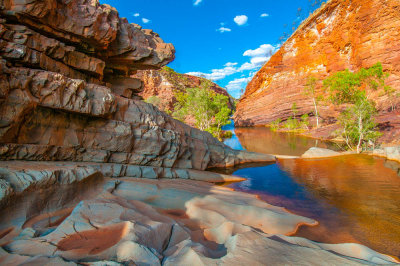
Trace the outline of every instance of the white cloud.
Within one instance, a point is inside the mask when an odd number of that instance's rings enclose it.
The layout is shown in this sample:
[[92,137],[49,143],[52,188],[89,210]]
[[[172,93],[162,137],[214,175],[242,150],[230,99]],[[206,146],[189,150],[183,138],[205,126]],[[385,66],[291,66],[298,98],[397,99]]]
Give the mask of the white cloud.
[[146,18],[142,18],[142,22],[146,24],[150,22],[150,20]]
[[231,95],[236,98],[239,98],[244,90],[249,82],[251,81],[252,77],[246,77],[244,78],[238,78],[231,81],[226,85],[226,88],[230,95]]
[[244,56],[254,57],[267,56],[271,56],[275,51],[276,47],[272,45],[268,44],[264,44],[260,46],[260,47],[253,50],[250,49],[244,52],[243,55]]
[[235,63],[231,62],[226,63],[224,66],[227,67],[232,67],[237,65],[239,63],[233,62]]
[[245,15],[239,15],[234,18],[234,22],[238,25],[241,26],[247,23],[248,19],[249,18]]
[[243,71],[255,69],[257,66],[254,64],[252,64],[248,62],[247,62],[243,64],[242,64],[238,70],[239,71]]
[[275,46],[268,44],[264,44],[259,47],[253,50],[249,49],[243,53],[243,56],[246,56],[251,57],[250,62],[247,62],[242,65],[239,69],[240,71],[251,70],[256,69],[260,67],[266,62],[270,59],[270,58],[275,52],[278,47],[279,46]]
[[133,16],[135,17],[139,17],[141,15],[138,13],[134,13]]
[[193,5],[195,6],[199,5],[202,1],[203,0],[195,0]]
[[259,16],[261,17],[269,17],[269,14],[265,13],[264,13]]
[[252,57],[250,62],[253,64],[257,65],[262,64],[266,62],[271,58],[269,57],[254,57],[253,59]]
[[211,70],[211,73],[195,72],[191,72],[185,74],[196,76],[203,77],[215,81],[223,79],[228,76],[233,74],[237,72],[237,69],[234,67],[230,65],[225,67],[221,69],[215,69]]
[[223,27],[220,27],[220,28],[216,30],[222,33],[225,32],[231,32],[231,29],[229,28]]
[[268,44],[264,44],[259,47],[253,50],[251,49],[244,52],[242,56],[246,56],[250,57],[249,63],[248,61],[239,66],[237,62],[227,62],[222,69],[213,69],[210,73],[196,72],[190,72],[185,74],[203,77],[215,81],[221,80],[231,75],[239,73],[244,72],[240,77],[230,81],[226,87],[226,88],[232,96],[237,97],[241,96],[241,89],[244,89],[248,83],[263,64],[269,60],[272,55],[279,47]]

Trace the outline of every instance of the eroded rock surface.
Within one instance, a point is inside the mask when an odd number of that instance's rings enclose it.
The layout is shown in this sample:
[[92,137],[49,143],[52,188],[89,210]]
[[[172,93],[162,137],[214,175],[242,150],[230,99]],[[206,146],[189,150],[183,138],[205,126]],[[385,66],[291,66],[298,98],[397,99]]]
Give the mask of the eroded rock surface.
[[[387,80],[387,84],[400,91],[400,3],[396,0],[383,1],[377,0],[330,0],[305,21],[263,68],[259,71],[248,85],[244,94],[237,106],[237,112],[235,116],[235,123],[242,126],[249,125],[265,125],[279,118],[286,119],[292,115],[291,108],[293,103],[296,103],[299,109],[299,115],[314,112],[312,100],[303,93],[307,80],[310,74],[322,80],[329,75],[347,68],[352,71],[356,71],[364,67],[370,67],[378,62],[382,63],[384,70],[392,73]],[[370,96],[377,101],[379,110],[383,112],[389,109],[392,101],[380,91]],[[321,104],[320,113],[327,120],[337,117],[338,113],[333,106],[328,106]],[[387,141],[397,140],[395,138],[391,138]],[[394,99],[396,105],[399,99]]]
[[0,80],[1,84],[0,99],[0,159],[5,160],[65,161],[128,164],[173,168],[183,168],[203,170],[209,167],[222,167],[253,160],[275,160],[271,157],[234,151],[213,138],[210,134],[199,131],[175,120],[151,105],[129,95],[125,91],[141,86],[141,82],[130,77],[136,70],[146,68],[159,68],[174,59],[174,46],[165,43],[154,33],[119,17],[117,11],[108,5],[101,5],[96,1],[79,0],[69,1],[10,1],[1,1],[0,38]]
[[61,198],[51,193],[52,187],[47,188],[46,206],[39,206],[42,202],[26,201],[14,202],[7,211],[7,216],[1,216],[0,237],[0,263],[9,264],[50,263],[57,264],[120,265],[130,263],[139,265],[230,265],[239,263],[258,264],[311,264],[318,262],[333,265],[392,264],[397,261],[388,256],[379,254],[359,244],[323,244],[296,237],[289,237],[301,225],[314,225],[316,221],[289,213],[285,209],[273,206],[261,201],[254,196],[201,182],[185,180],[155,180],[122,177],[116,180],[107,178],[95,180],[96,186],[86,186],[79,188],[82,181],[70,184],[71,192],[80,189],[81,198]]
[[329,149],[320,148],[316,147],[312,147],[304,153],[301,157],[302,158],[323,158],[328,157],[339,156],[343,154]]
[[244,263],[310,263],[317,260],[332,264],[395,263],[394,259],[374,252],[363,246],[324,245],[301,239],[284,236],[294,233],[300,225],[315,225],[314,220],[298,216],[259,200],[254,196],[232,191],[193,180],[213,182],[237,181],[241,178],[201,171],[213,167],[225,167],[250,162],[275,161],[273,156],[232,150],[208,134],[178,122],[156,108],[134,97],[142,83],[131,77],[137,69],[159,68],[174,59],[174,47],[162,41],[157,34],[119,17],[116,10],[95,0],[5,0],[0,2],[0,265],[121,265],[232,264],[240,260]]

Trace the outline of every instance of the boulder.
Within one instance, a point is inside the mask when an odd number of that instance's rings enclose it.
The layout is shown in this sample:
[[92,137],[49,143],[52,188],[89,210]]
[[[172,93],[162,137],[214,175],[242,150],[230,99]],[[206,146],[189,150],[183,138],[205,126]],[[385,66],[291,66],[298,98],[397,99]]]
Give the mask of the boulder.
[[304,153],[301,157],[302,158],[322,158],[329,157],[338,156],[342,155],[342,153],[327,149],[315,147],[312,147]]

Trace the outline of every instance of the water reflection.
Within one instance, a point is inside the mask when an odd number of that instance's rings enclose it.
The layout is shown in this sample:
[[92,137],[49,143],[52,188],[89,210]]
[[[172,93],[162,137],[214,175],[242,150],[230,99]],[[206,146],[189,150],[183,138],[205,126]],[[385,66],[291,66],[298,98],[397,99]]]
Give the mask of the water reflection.
[[[400,179],[398,175],[400,167],[398,163],[379,158],[363,155],[351,155],[326,159],[293,159],[279,160],[275,165],[259,166],[236,170],[233,174],[248,178],[248,181],[227,185],[237,190],[258,194],[262,199],[274,205],[282,206],[295,213],[316,219],[321,223],[316,227],[302,227],[296,235],[318,241],[332,243],[354,242],[363,244],[380,252],[400,257]],[[269,132],[264,128],[257,128],[243,129],[235,129],[238,143],[250,151],[290,155],[299,155],[309,148],[315,140],[306,139],[296,136],[284,136],[284,133]],[[319,147],[329,144],[321,142]]]
[[316,147],[327,148],[336,150],[340,148],[337,144],[330,142],[326,142],[297,135],[293,133],[274,132],[264,127],[259,127],[255,128],[239,128],[235,129],[235,134],[243,148],[251,151],[281,155],[290,155],[297,156],[301,155],[311,147]]

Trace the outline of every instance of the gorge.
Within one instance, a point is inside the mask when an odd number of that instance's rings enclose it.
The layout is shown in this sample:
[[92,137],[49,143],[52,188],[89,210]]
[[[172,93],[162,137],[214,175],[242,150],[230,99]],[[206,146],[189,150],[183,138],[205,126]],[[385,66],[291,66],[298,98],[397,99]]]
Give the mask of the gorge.
[[[351,1],[333,0],[325,3],[306,19],[254,77],[248,85],[238,104],[234,119],[237,126],[256,125],[266,125],[279,118],[285,120],[293,114],[291,108],[294,103],[298,106],[298,115],[315,113],[312,100],[303,93],[309,77],[313,76],[321,80],[339,71],[345,70],[356,71],[361,68],[370,67],[380,61],[384,69],[391,74],[387,80],[387,85],[397,89],[400,85],[400,34],[398,30],[400,26],[400,6],[398,1],[360,0]],[[377,120],[385,130],[384,142],[398,144],[399,137],[398,124],[398,112],[389,112],[392,100],[396,106],[400,98],[394,96],[390,99],[380,91],[372,93],[371,98],[375,100],[379,113]],[[333,125],[337,118],[340,107],[324,102],[320,107],[319,113],[325,122],[325,127],[310,133],[314,136],[328,138],[338,128]],[[323,91],[322,84],[319,84],[317,90]]]
[[[247,167],[252,164],[277,166],[275,152],[264,150],[253,134],[243,133],[242,138],[247,138],[260,149],[235,149],[219,141],[210,134],[176,120],[150,103],[143,101],[146,85],[154,86],[157,92],[169,94],[160,71],[175,58],[175,46],[163,41],[158,34],[122,18],[115,8],[95,0],[0,0],[0,265],[213,265],[314,264],[351,265],[398,264],[398,246],[390,249],[378,244],[346,238],[340,240],[328,238],[315,239],[305,232],[313,228],[326,227],[325,221],[319,222],[320,216],[299,212],[279,203],[234,186],[246,185],[246,177],[231,174],[235,167]],[[214,91],[228,95],[224,89],[201,78],[184,75],[189,87],[207,83]],[[288,172],[300,172],[296,159],[284,161],[277,160]],[[245,99],[250,93],[250,89],[241,101],[237,114],[242,114]],[[155,86],[147,79],[148,75],[158,76]],[[167,105],[171,107],[175,100],[171,98]],[[399,80],[392,77],[394,84]]]

